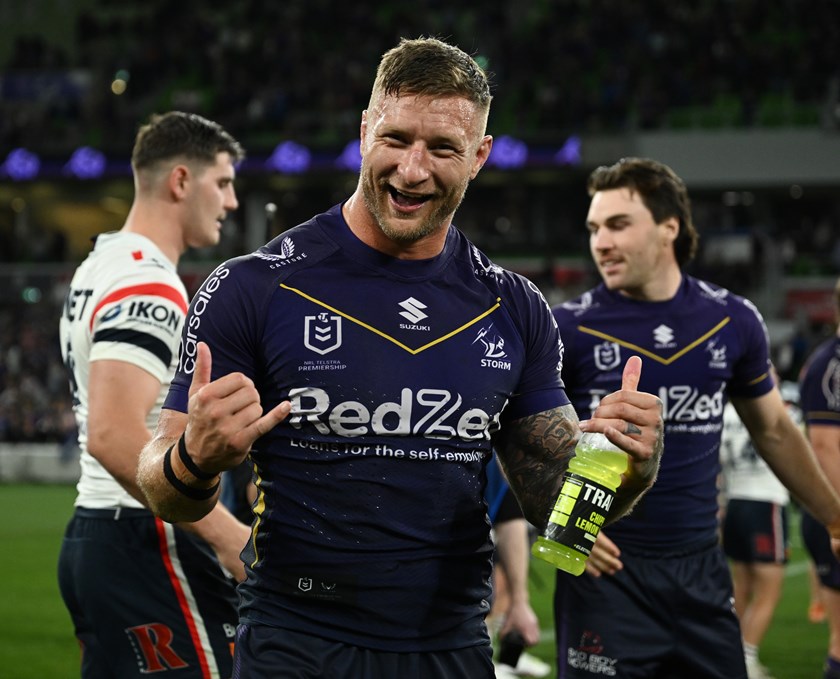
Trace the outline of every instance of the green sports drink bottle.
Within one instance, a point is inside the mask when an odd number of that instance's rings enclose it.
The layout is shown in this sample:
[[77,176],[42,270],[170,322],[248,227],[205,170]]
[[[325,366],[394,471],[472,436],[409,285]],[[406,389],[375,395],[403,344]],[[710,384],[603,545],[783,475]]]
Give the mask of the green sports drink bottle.
[[602,433],[588,432],[582,435],[576,447],[574,456],[570,461],[560,492],[549,517],[546,529],[533,545],[532,554],[573,575],[579,575],[584,571],[587,558],[609,511],[622,475],[628,464],[627,454],[611,442]]

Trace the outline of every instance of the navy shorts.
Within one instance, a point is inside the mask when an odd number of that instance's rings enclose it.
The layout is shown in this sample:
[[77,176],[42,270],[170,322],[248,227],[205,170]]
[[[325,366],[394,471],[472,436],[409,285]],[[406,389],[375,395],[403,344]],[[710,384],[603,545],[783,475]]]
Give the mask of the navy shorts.
[[151,677],[186,679],[228,679],[231,675],[238,600],[232,580],[222,570],[208,545],[183,529],[161,521],[144,509],[98,510],[77,508],[67,527],[60,552],[58,568],[59,587],[82,648],[81,678],[86,679],[147,679]]
[[591,679],[597,675],[633,679],[746,679],[746,671],[739,623],[734,610],[731,580],[726,558],[716,542],[679,554],[642,556],[622,550],[623,569],[614,576],[593,577],[585,573],[576,577],[558,571],[555,599],[555,626],[557,647],[558,679]]
[[825,527],[815,519],[806,511],[802,510],[800,529],[804,544],[815,565],[818,577],[823,586],[840,591],[840,563],[832,552],[830,537]]
[[788,528],[787,507],[769,502],[740,499],[733,499],[728,502],[723,525],[723,546],[725,554],[734,561],[745,563],[772,563],[783,564],[787,563],[789,554],[788,543]]
[[290,630],[262,625],[243,624],[238,627],[234,664],[234,679],[493,679],[495,675],[491,645],[485,644],[448,651],[394,652],[367,649]]

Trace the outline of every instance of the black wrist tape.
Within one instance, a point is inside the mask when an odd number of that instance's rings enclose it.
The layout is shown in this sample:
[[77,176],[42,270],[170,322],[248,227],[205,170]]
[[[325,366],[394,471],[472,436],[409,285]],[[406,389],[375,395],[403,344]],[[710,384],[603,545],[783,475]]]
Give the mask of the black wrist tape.
[[189,455],[186,448],[185,439],[185,433],[178,439],[178,450],[180,459],[184,466],[192,475],[201,480],[209,480],[216,477],[218,474],[204,472],[198,467]]
[[181,481],[176,475],[172,467],[171,458],[172,449],[176,446],[172,445],[166,452],[163,459],[163,468],[164,474],[167,480],[178,492],[191,499],[198,501],[208,500],[214,496],[220,485],[220,480],[215,483],[212,487],[204,489],[191,487]]

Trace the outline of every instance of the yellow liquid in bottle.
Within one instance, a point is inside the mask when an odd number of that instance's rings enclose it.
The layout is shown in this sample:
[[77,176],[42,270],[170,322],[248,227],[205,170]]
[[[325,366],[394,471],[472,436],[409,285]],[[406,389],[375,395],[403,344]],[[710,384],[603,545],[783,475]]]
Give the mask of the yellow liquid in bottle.
[[[589,552],[603,522],[628,462],[627,455],[600,433],[586,433],[579,440],[560,493],[551,514],[545,535],[539,536],[532,548],[533,555],[573,575],[579,575],[584,571]],[[571,539],[572,545],[562,543],[563,538]],[[595,482],[596,486],[586,483],[587,480]]]

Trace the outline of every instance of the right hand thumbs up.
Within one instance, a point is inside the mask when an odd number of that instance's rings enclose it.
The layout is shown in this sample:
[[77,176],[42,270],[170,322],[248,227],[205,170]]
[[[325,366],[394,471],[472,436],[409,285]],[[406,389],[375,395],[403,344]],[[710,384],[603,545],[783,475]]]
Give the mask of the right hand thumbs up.
[[639,356],[633,355],[628,358],[623,371],[622,380],[622,390],[637,391],[641,375],[642,361]]
[[190,398],[204,386],[210,383],[212,371],[212,356],[209,346],[204,342],[198,342],[193,375],[189,391]]

